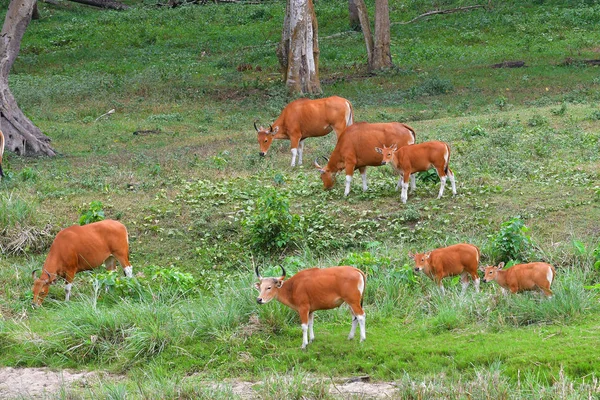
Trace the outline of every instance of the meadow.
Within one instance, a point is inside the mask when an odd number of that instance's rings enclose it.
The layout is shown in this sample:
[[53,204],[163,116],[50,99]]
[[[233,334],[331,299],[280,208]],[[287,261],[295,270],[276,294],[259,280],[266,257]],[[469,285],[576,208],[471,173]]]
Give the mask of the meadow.
[[[394,382],[397,398],[529,398],[534,399],[599,398],[600,290],[600,70],[581,61],[599,58],[600,4],[594,1],[492,1],[493,8],[433,17],[392,27],[392,55],[396,68],[369,76],[362,34],[349,31],[346,0],[317,1],[323,96],[339,95],[353,102],[356,121],[402,121],[415,128],[418,141],[443,140],[452,145],[451,166],[456,175],[458,195],[436,199],[440,181],[432,171],[419,175],[416,191],[403,206],[395,189],[397,177],[389,166],[368,169],[369,189],[363,193],[357,173],[349,197],[343,198],[343,176],[326,192],[311,160],[333,151],[335,135],[306,140],[304,166],[290,168],[289,142],[275,142],[267,157],[261,159],[253,123],[270,124],[291,99],[283,86],[275,52],[282,28],[284,2],[191,5],[172,9],[162,8],[147,0],[124,12],[100,11],[66,2],[54,7],[40,2],[41,20],[30,23],[9,83],[24,113],[49,136],[59,156],[52,158],[6,156],[0,189],[0,366],[67,368],[97,371],[104,378],[85,387],[64,387],[56,398],[232,398],[234,382],[252,381],[257,398],[336,398],[328,389],[331,380],[367,375],[375,382]],[[365,301],[367,341],[346,341],[351,316],[347,307],[315,313],[315,341],[303,352],[297,314],[280,304],[256,305],[254,266],[266,276],[317,266],[353,265],[368,273]],[[101,269],[76,277],[70,302],[65,304],[63,285],[55,285],[41,308],[31,309],[31,272],[42,265],[54,235],[63,227],[102,216],[122,221],[129,230],[134,280]],[[532,293],[504,297],[494,282],[461,295],[458,279],[447,279],[445,297],[426,276],[415,275],[407,252],[427,250],[465,241],[481,247],[483,265],[504,261],[546,260],[558,269],[550,300]],[[407,21],[430,9],[473,5],[475,1],[390,1],[391,22]],[[506,60],[525,60],[525,68],[490,68]]]

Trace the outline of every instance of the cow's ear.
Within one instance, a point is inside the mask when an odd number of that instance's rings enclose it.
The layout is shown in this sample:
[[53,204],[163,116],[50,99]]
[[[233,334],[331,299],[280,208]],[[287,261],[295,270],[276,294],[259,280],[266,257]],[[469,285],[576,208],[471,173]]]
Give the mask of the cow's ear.
[[395,152],[398,150],[397,144],[393,144],[393,146],[391,148],[392,151]]
[[415,257],[415,253],[414,255],[410,250],[407,255],[408,255],[409,258],[413,258]]
[[504,262],[500,262],[498,265],[498,270],[501,270],[505,265],[505,263]]
[[375,147],[375,151],[380,154],[384,153],[383,152],[383,150],[381,148],[377,147]]
[[277,288],[281,288],[284,283],[284,281],[282,280],[277,280],[276,285]]
[[279,130],[279,126],[275,127],[275,128],[271,130],[271,134],[273,135],[277,134]]
[[425,254],[425,259],[429,259],[431,254],[431,252],[429,252]]
[[258,283],[254,283],[256,284],[254,285],[257,290],[260,290],[260,282],[256,282]]
[[483,272],[485,271],[485,267],[481,265],[478,267],[478,270]]

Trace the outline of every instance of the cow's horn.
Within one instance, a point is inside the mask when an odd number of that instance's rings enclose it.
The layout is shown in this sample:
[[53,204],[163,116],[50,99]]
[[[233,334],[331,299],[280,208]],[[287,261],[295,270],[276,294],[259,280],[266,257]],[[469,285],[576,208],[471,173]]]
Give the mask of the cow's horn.
[[258,265],[256,265],[255,270],[256,274],[259,279],[263,279],[262,278],[259,272]]
[[256,121],[254,121],[254,126],[257,132],[259,131],[258,127],[257,126]]
[[273,132],[273,128],[271,124],[269,125],[270,131],[271,132]]
[[36,269],[32,271],[32,279],[36,280],[35,279],[36,270],[37,271],[39,271],[39,269]]
[[280,266],[282,270],[282,277],[281,275],[280,280],[284,280],[286,276],[286,272],[284,268],[282,267],[284,266]]
[[314,162],[314,166],[319,169],[321,169],[323,168],[319,165],[317,160],[319,159],[317,158],[315,158]]

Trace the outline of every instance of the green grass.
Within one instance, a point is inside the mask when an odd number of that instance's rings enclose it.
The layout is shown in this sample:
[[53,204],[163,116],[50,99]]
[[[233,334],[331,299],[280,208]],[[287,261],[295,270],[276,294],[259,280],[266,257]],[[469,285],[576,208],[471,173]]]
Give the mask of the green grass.
[[[41,2],[42,20],[31,22],[9,80],[22,110],[52,139],[59,156],[52,158],[21,158],[7,152],[3,166],[8,178],[0,182],[0,247],[24,237],[23,245],[0,255],[0,365],[105,370],[123,375],[123,379],[95,384],[87,390],[65,389],[59,397],[231,398],[233,388],[208,384],[233,378],[258,382],[253,389],[263,398],[330,398],[326,379],[360,375],[396,383],[400,398],[526,398],[577,398],[597,395],[599,303],[598,291],[583,289],[600,278],[592,252],[600,241],[600,134],[600,76],[597,68],[563,60],[597,58],[599,6],[591,2],[566,5],[560,1],[496,2],[493,8],[430,18],[392,28],[393,70],[367,76],[363,38],[357,33],[326,37],[347,30],[346,1],[316,3],[320,29],[320,69],[324,95],[342,95],[353,102],[357,121],[404,121],[416,129],[418,141],[445,140],[452,146],[451,165],[458,182],[458,196],[435,199],[440,181],[430,174],[417,180],[417,190],[403,206],[394,188],[397,178],[388,167],[368,169],[369,191],[362,193],[357,174],[349,197],[344,198],[342,179],[327,193],[309,160],[330,153],[336,144],[333,135],[306,141],[305,166],[289,168],[289,142],[276,142],[266,158],[260,159],[252,122],[271,123],[289,100],[281,81],[275,54],[284,11],[283,3],[189,6],[165,10],[139,4],[128,12],[100,12],[74,3],[53,7]],[[407,251],[423,251],[459,242],[473,242],[483,250],[482,264],[493,262],[492,243],[503,222],[519,215],[530,230],[534,258],[550,262],[558,269],[552,300],[531,294],[503,297],[494,283],[461,296],[457,279],[444,281],[449,295],[442,297],[428,278],[413,275]],[[31,271],[42,266],[52,236],[61,228],[75,223],[93,201],[101,201],[106,217],[120,219],[129,229],[133,265],[140,285],[94,291],[93,284],[110,278],[103,271],[77,276],[71,302],[65,305],[62,284],[53,287],[43,308],[31,310]],[[301,352],[301,331],[296,313],[279,304],[256,305],[253,270],[257,263],[264,275],[278,274],[280,264],[291,274],[311,266],[356,265],[367,272],[367,342],[346,341],[350,325],[349,309],[317,312],[314,343]],[[272,190],[289,202],[295,228],[284,245],[255,247],[260,231],[244,223],[260,217],[263,201]],[[433,8],[472,5],[465,1],[424,2],[391,1],[391,21],[405,21]],[[194,276],[193,291],[153,277],[153,270],[172,267]],[[491,63],[522,58],[528,67],[520,69],[491,69]],[[237,72],[240,64],[252,64],[252,70]],[[137,130],[157,130],[147,135],[132,135]],[[115,114],[95,120],[113,107]]]

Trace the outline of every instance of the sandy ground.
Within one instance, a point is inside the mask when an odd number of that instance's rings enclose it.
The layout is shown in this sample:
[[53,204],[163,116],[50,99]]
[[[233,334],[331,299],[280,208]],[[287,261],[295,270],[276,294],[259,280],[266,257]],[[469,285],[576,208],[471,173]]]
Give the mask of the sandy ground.
[[[98,374],[91,372],[77,372],[65,370],[55,371],[45,368],[12,368],[0,368],[0,399],[49,399],[56,398],[63,389],[77,387],[81,388],[98,381]],[[385,399],[394,397],[395,387],[390,383],[376,383],[348,380],[348,381],[331,384],[329,390],[332,396],[342,399],[350,398],[371,399]],[[234,394],[245,400],[256,399],[260,398],[252,387],[260,382],[230,381],[225,384],[231,388]]]

